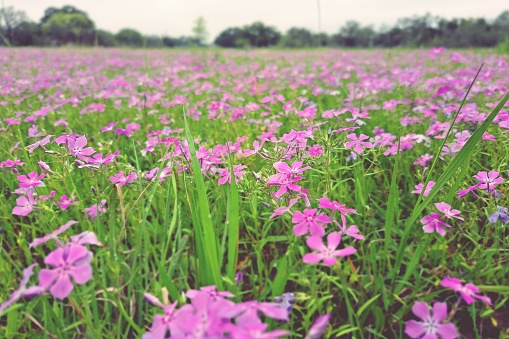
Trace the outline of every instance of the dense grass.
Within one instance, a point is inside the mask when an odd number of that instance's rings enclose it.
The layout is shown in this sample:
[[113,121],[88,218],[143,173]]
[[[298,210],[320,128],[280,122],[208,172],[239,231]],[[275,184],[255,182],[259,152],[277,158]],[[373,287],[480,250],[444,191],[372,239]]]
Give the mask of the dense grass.
[[[170,301],[186,302],[185,291],[211,285],[234,294],[233,301],[270,301],[288,291],[296,295],[289,322],[268,321],[271,329],[287,329],[294,338],[304,337],[315,318],[329,312],[332,316],[324,337],[367,338],[402,338],[415,301],[448,303],[449,318],[465,338],[503,338],[509,335],[509,305],[508,228],[500,221],[489,223],[488,218],[499,206],[509,207],[507,191],[509,148],[507,105],[509,81],[507,60],[495,55],[422,51],[186,52],[107,50],[25,50],[1,49],[0,161],[19,159],[23,166],[2,165],[0,208],[0,300],[6,300],[19,283],[24,268],[34,263],[40,264],[28,285],[35,285],[46,255],[57,247],[54,241],[33,249],[28,246],[35,238],[44,236],[72,219],[79,222],[60,236],[64,239],[85,231],[94,232],[102,245],[91,246],[93,279],[76,287],[62,302],[49,294],[19,301],[0,314],[0,337],[101,338],[136,338],[147,331],[157,310],[143,299],[145,291],[161,298],[168,291]],[[347,225],[356,225],[365,240],[343,236],[340,247],[352,246],[358,251],[330,266],[304,264],[303,255],[312,251],[306,244],[306,236],[295,236],[290,212],[270,219],[275,209],[287,206],[299,193],[289,191],[279,199],[273,195],[280,187],[267,185],[278,161],[309,166],[298,183],[308,193],[289,208],[292,213],[320,207],[317,199],[325,197],[357,211],[346,215]],[[49,143],[29,153],[27,146],[47,135],[87,136],[87,146],[102,154],[120,153],[111,164],[91,168],[71,155],[66,144]],[[43,186],[36,189],[39,197],[56,190],[55,198],[41,199],[27,216],[13,215],[19,184],[17,176],[34,171],[48,173]],[[423,232],[421,218],[437,210],[433,203],[446,202],[460,211],[464,221],[452,220],[445,236]],[[467,305],[455,292],[440,285],[440,280],[449,275],[479,286],[482,295],[491,297],[492,307],[480,301]],[[495,170],[506,180],[497,186],[499,197],[479,189],[459,199],[457,192],[477,183],[474,174]],[[345,144],[349,133],[368,135],[376,146],[357,155]],[[110,177],[120,172],[137,174],[137,179],[122,187],[112,184]],[[411,193],[417,183],[437,182],[427,198]],[[95,218],[87,218],[84,208],[107,201],[106,211]],[[62,195],[75,196],[77,204],[63,210],[56,204]],[[255,140],[268,139],[256,155],[245,156]],[[425,152],[435,156],[427,166],[412,165]],[[387,145],[381,145],[376,126],[390,133]],[[116,131],[130,124],[140,125],[129,136]],[[341,223],[340,213],[321,208],[322,213]],[[236,165],[248,166],[236,184],[234,174]],[[119,122],[112,131],[100,132],[110,122]],[[232,183],[218,184],[224,170]],[[302,131],[296,142],[286,135],[293,131]],[[461,144],[453,153],[446,151],[453,141]],[[37,162],[45,161],[53,172],[43,171]],[[156,168],[155,180],[149,180],[145,173]],[[314,145],[321,145],[321,155],[310,153]],[[334,132],[340,128],[359,126],[355,131]],[[450,122],[434,132],[434,122]],[[482,138],[485,131],[496,138],[496,142]],[[367,114],[352,120],[356,109]],[[338,229],[329,223],[325,233]],[[54,123],[63,118],[68,126]],[[382,106],[396,100],[395,107]],[[469,132],[462,143],[461,132]]]

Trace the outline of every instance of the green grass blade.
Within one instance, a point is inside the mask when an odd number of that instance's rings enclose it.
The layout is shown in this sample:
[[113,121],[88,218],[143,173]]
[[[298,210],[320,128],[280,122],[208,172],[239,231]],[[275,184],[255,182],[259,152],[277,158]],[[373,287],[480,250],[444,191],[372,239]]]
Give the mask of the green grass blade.
[[213,283],[220,291],[223,287],[223,283],[221,277],[221,271],[219,263],[219,249],[218,240],[215,229],[212,222],[203,175],[201,171],[201,167],[196,156],[196,151],[193,138],[190,131],[185,112],[184,113],[185,134],[191,156],[192,168],[195,184],[195,190],[198,200],[196,205],[190,207],[199,211],[200,221],[195,227],[195,232],[197,247],[197,252],[201,251],[203,255],[199,256],[205,259],[205,262],[200,262],[200,270],[204,270],[201,275],[205,281],[201,282],[207,284]]
[[231,179],[230,192],[228,202],[228,216],[227,220],[228,234],[228,251],[227,274],[231,281],[234,281],[238,256],[239,234],[239,199],[237,183],[236,182],[232,164],[230,164],[230,171]]

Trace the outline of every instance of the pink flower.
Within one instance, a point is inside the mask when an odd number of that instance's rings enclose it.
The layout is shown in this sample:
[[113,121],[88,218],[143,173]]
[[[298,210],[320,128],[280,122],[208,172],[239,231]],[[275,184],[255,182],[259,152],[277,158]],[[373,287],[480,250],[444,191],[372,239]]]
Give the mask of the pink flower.
[[43,173],[38,176],[37,172],[33,171],[35,172],[29,172],[28,177],[25,175],[21,175],[17,177],[18,181],[20,182],[19,186],[22,188],[37,187],[43,187],[45,186],[43,182],[41,180],[47,175]]
[[301,236],[308,233],[308,230],[311,235],[323,236],[325,233],[325,231],[322,224],[329,223],[331,222],[330,218],[325,215],[317,215],[317,209],[305,209],[304,213],[297,211],[293,214],[292,221],[295,224],[293,228],[294,234],[296,236]]
[[444,202],[439,202],[441,203],[436,203],[434,204],[440,212],[444,213],[444,216],[448,218],[455,218],[463,221],[464,220],[462,217],[456,216],[461,213],[459,210],[454,210],[456,209],[451,210],[451,206],[448,204]]
[[336,201],[332,201],[332,202],[327,198],[318,198],[320,199],[316,199],[320,202],[319,207],[329,209],[333,210],[341,212],[340,213],[345,215],[349,213],[353,213],[358,214],[355,209],[348,208],[347,209],[345,204],[340,204]]
[[113,183],[119,185],[119,187],[121,187],[137,179],[137,174],[133,172],[126,176],[125,175],[123,171],[120,171],[120,172],[110,177],[109,180]]
[[491,306],[492,305],[491,300],[489,297],[482,296],[477,294],[481,291],[472,283],[468,283],[463,286],[461,280],[448,276],[440,281],[441,286],[452,289],[454,291],[459,292],[461,296],[466,303],[470,305],[471,303],[475,302],[475,299],[478,299],[486,303]]
[[433,159],[433,155],[427,154],[425,154],[423,155],[417,159],[418,160],[414,162],[413,165],[417,165],[419,166],[426,167],[431,160]]
[[438,302],[433,305],[433,311],[431,315],[428,305],[425,302],[417,301],[412,308],[412,312],[423,321],[421,322],[411,320],[406,323],[405,329],[405,333],[412,338],[433,339],[438,339],[440,335],[444,339],[453,339],[459,337],[459,335],[454,324],[450,323],[442,324],[447,316],[447,303]]
[[54,135],[47,135],[47,136],[40,140],[26,147],[29,153],[32,153],[36,148],[41,147],[45,150],[47,149],[44,146],[50,142],[50,138]]
[[350,236],[351,237],[355,239],[362,240],[366,239],[365,238],[364,236],[359,234],[359,231],[356,225],[352,225],[348,227],[347,228],[346,217],[343,215],[341,215],[342,222],[342,226],[336,221],[334,219],[333,223],[337,225],[339,227],[340,231],[340,235]]
[[41,169],[50,173],[54,174],[54,172],[53,172],[48,164],[42,161],[39,161],[38,163]]
[[25,294],[30,288],[27,289],[27,284],[30,278],[33,274],[33,269],[38,265],[36,264],[32,264],[23,270],[23,277],[20,283],[19,288],[14,291],[11,295],[10,299],[0,304],[0,314]]
[[286,174],[282,173],[278,173],[273,175],[268,179],[267,184],[270,186],[281,186],[275,194],[275,198],[279,198],[289,190],[291,190],[295,192],[299,192],[301,190],[301,186],[294,184],[298,181],[303,177],[297,176],[292,177]]
[[352,141],[350,141],[345,143],[345,147],[349,149],[352,148],[357,154],[361,154],[365,151],[363,147],[368,148],[373,148],[373,147],[372,143],[364,141],[362,140],[366,140],[370,138],[362,133],[358,138],[355,133],[347,134],[347,138]]
[[70,205],[76,205],[79,203],[74,201],[75,198],[76,200],[76,196],[74,196],[70,198],[65,195],[63,195],[57,203],[60,207],[63,211],[64,210],[68,209]]
[[432,233],[436,231],[442,236],[444,236],[446,232],[445,231],[443,227],[451,227],[450,225],[441,220],[441,215],[437,213],[433,212],[431,212],[431,214],[421,219],[421,223],[424,224],[423,228],[424,232],[428,233]]
[[306,239],[307,245],[317,252],[309,253],[305,254],[303,258],[303,262],[310,264],[315,264],[323,260],[323,264],[327,266],[331,266],[338,262],[337,261],[336,257],[341,257],[348,256],[352,254],[356,253],[356,250],[350,246],[340,250],[336,250],[336,249],[341,241],[341,235],[336,232],[331,232],[327,237],[327,246],[324,245],[323,240],[321,236],[311,236]]
[[504,181],[504,179],[500,177],[499,176],[500,173],[496,171],[492,171],[488,172],[484,171],[479,171],[476,175],[472,176],[476,179],[477,179],[480,184],[479,189],[484,190],[492,191],[496,186]]
[[304,162],[294,162],[291,167],[286,163],[284,162],[277,162],[272,166],[280,173],[282,173],[290,175],[295,175],[300,174],[307,170],[311,168],[310,166],[302,167],[303,163]]
[[31,191],[27,191],[27,196],[20,196],[20,197],[16,199],[17,206],[12,210],[12,214],[15,215],[21,216],[25,216],[32,212],[33,208],[37,201],[33,196],[33,194]]
[[[218,184],[221,185],[227,183],[231,184],[231,176],[229,170],[229,168],[224,168],[226,169],[223,169],[220,175],[221,178],[219,179]],[[234,165],[233,167],[234,175],[236,183],[238,183],[239,179],[242,179],[244,172],[243,170],[247,168],[247,166],[241,165]]]
[[98,204],[95,204],[84,210],[87,214],[85,217],[85,218],[89,218],[92,220],[96,220],[96,216],[99,214],[103,213],[106,211],[106,207],[107,201],[105,200],[100,200],[102,201]]
[[79,157],[86,156],[88,156],[94,153],[94,149],[92,147],[84,148],[87,144],[87,139],[84,135],[75,139],[71,137],[67,137],[67,144],[71,155]]
[[61,226],[56,230],[40,238],[35,239],[29,244],[29,248],[39,246],[45,243],[50,240],[55,240],[59,243],[60,243],[57,237],[59,235],[64,232],[68,230],[72,225],[77,224],[77,221],[73,220],[69,221],[65,224]]
[[48,254],[44,261],[47,265],[55,267],[55,269],[42,269],[39,273],[39,286],[47,290],[56,298],[61,300],[65,298],[70,294],[74,287],[70,278],[72,277],[76,284],[83,284],[92,279],[92,269],[90,265],[93,256],[92,252],[88,251],[86,247],[70,243],[62,247],[60,247]]
[[[432,188],[434,187],[435,183],[436,182],[430,181],[429,181],[424,192],[423,196],[426,197],[428,196]],[[419,184],[415,186],[415,190],[411,191],[411,193],[420,195],[422,192],[424,185],[423,183],[419,183]]]
[[317,318],[310,328],[307,335],[304,339],[318,339],[322,337],[322,334],[326,329],[329,323],[331,314],[327,312],[327,314],[321,316]]

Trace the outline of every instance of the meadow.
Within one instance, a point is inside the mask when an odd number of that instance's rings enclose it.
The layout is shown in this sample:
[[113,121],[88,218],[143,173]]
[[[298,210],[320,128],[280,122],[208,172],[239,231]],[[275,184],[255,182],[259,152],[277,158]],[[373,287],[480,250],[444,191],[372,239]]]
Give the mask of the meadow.
[[0,49],[0,318],[0,337],[5,338],[410,338],[509,338],[509,102],[509,58],[487,52],[434,50],[361,50],[273,51],[78,49]]

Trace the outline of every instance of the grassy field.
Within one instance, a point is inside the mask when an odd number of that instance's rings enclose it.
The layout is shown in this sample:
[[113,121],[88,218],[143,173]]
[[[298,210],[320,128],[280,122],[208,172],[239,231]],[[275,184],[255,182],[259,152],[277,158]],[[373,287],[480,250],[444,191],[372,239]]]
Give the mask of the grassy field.
[[0,209],[0,338],[279,338],[509,338],[509,188],[509,68],[507,56],[435,49],[414,51],[213,51],[0,49]]

